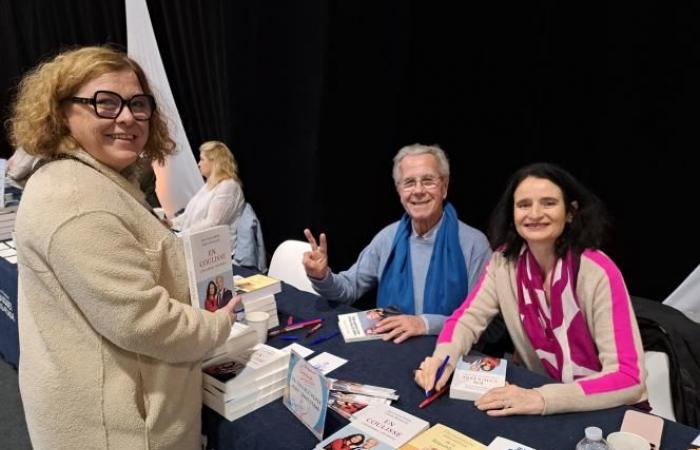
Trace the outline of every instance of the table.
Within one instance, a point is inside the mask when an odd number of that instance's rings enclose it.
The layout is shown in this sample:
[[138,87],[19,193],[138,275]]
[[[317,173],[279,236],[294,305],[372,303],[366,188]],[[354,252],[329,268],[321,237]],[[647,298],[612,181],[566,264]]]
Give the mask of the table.
[[16,368],[19,361],[19,344],[17,320],[17,280],[18,278],[17,265],[11,263],[0,257],[0,358]]
[[[598,411],[547,416],[516,416],[501,418],[493,418],[476,409],[471,402],[450,399],[446,394],[424,410],[417,407],[425,395],[413,381],[412,370],[433,350],[436,338],[427,336],[415,338],[401,344],[379,341],[368,341],[345,344],[342,337],[338,337],[311,348],[316,351],[309,359],[324,351],[348,359],[348,363],[330,373],[331,377],[398,389],[400,397],[393,406],[426,420],[432,425],[438,422],[453,428],[487,445],[498,434],[539,450],[557,450],[574,449],[576,444],[583,436],[585,426],[599,426],[605,435],[619,429],[627,406]],[[272,403],[233,422],[229,422],[207,407],[203,407],[203,433],[207,436],[208,448],[217,450],[236,449],[312,449],[317,443],[315,437],[287,409],[279,399]],[[277,297],[281,323],[291,314],[299,320],[323,317],[327,320],[322,335],[337,329],[336,314],[356,311],[348,306],[332,304],[316,296],[300,291],[284,283],[283,290]],[[661,450],[686,450],[700,430],[665,420]],[[525,387],[533,387],[546,383],[548,379],[521,367],[509,365],[507,375],[509,381]],[[325,437],[348,423],[329,410]],[[280,348],[290,344],[277,337],[269,339],[268,344]],[[312,339],[302,339],[298,342],[303,346]]]

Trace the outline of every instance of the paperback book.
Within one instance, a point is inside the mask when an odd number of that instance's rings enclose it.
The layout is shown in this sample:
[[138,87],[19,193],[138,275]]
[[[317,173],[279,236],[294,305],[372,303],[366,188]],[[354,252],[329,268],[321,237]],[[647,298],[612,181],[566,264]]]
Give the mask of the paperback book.
[[187,267],[191,300],[192,305],[213,312],[226,304],[233,296],[233,278],[232,263],[230,253],[230,230],[228,226],[218,226],[200,231],[183,233],[182,236]]
[[221,364],[231,360],[235,356],[241,354],[245,351],[253,347],[257,344],[257,335],[252,327],[239,322],[235,322],[231,329],[229,336],[226,342],[212,350],[202,361],[202,367],[207,368]]
[[505,386],[506,382],[506,372],[507,360],[488,356],[474,356],[466,355],[459,359],[455,369],[450,387],[450,398],[473,401],[489,390],[493,388]]
[[[289,354],[264,344],[258,344],[234,356],[227,362],[204,369],[203,378],[204,385],[214,388],[226,397],[230,398],[237,392],[243,389],[259,386],[261,381],[271,374],[287,367],[289,362]],[[281,371],[281,378],[286,377],[286,370]]]
[[367,443],[375,444],[371,447],[377,450],[390,449],[397,449],[428,428],[428,422],[403,411],[388,405],[372,405],[356,413],[352,422],[324,440],[317,446],[315,450],[343,448],[368,447]]
[[435,450],[485,450],[486,446],[475,440],[451,428],[441,424],[436,424],[416,437],[400,448],[400,450],[422,450],[426,449]]
[[389,405],[392,401],[385,398],[356,394],[345,393],[337,391],[331,391],[329,398],[328,408],[334,411],[341,416],[349,420],[351,420],[354,414],[368,406],[368,405],[381,404]]
[[328,383],[328,387],[331,391],[335,391],[354,394],[358,394],[373,397],[377,397],[392,400],[398,400],[399,396],[394,389],[364,384],[352,381],[333,379],[335,378],[327,378]]
[[270,296],[281,292],[281,281],[261,274],[257,274],[244,278],[240,277],[236,277],[234,281],[236,295],[240,295],[245,308],[246,303],[255,300]]
[[379,334],[374,330],[378,322],[385,318],[388,314],[384,308],[376,308],[368,310],[352,313],[338,315],[338,322],[340,330],[346,343],[378,339],[382,338],[384,334]]

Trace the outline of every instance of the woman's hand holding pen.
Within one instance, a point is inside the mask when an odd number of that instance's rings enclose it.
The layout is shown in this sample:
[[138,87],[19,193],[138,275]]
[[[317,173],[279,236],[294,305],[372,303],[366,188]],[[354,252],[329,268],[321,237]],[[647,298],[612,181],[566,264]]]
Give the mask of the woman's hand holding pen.
[[427,357],[416,370],[414,375],[414,379],[417,384],[426,391],[439,390],[446,385],[453,371],[455,366],[450,362],[445,366],[442,375],[439,380],[435,380],[439,368],[444,360],[434,357]]

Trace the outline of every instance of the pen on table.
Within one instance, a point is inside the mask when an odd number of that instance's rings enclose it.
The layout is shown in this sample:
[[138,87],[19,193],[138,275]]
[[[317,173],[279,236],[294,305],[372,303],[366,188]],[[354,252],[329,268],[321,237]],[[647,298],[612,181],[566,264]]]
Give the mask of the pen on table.
[[340,331],[337,331],[329,335],[319,337],[308,344],[311,346],[324,342],[333,338],[339,335],[340,335]]
[[439,397],[446,391],[448,386],[446,385],[444,386],[429,397],[425,399],[419,404],[419,408],[423,408],[427,406]]
[[307,338],[314,334],[323,326],[323,322],[320,322],[311,328],[305,337]]
[[269,332],[267,336],[274,336],[290,331],[297,330],[297,329],[315,325],[323,321],[322,317],[317,319],[310,320],[308,321],[298,322],[280,329]]
[[281,336],[280,339],[287,341],[295,341],[299,339],[299,337],[297,336]]
[[434,380],[433,389],[427,390],[425,391],[426,397],[429,397],[431,392],[433,391],[435,385],[439,380],[444,372],[444,370],[449,360],[449,355],[447,355],[441,364],[438,369]]

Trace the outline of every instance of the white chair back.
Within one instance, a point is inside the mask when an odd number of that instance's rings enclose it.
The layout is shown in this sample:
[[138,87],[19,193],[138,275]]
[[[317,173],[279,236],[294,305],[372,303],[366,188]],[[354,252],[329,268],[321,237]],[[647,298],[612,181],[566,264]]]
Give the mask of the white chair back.
[[295,287],[300,290],[316,294],[307,276],[302,263],[304,253],[311,250],[311,245],[307,242],[295,240],[288,240],[283,242],[278,246],[273,255],[270,264],[268,276],[279,279]]

